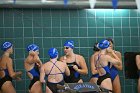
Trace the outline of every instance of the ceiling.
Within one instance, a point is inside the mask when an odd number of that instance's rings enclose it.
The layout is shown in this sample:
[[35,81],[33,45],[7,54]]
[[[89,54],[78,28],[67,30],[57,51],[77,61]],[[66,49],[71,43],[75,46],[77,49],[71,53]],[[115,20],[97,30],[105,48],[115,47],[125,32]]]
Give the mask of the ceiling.
[[[13,8],[62,8],[79,9],[77,8],[84,9],[90,9],[90,7],[89,0],[68,0],[67,6],[66,4],[64,7],[64,0],[0,0],[0,7]],[[137,6],[135,0],[118,0],[118,7],[116,8],[121,9],[137,9]],[[96,0],[96,3],[94,8],[97,9],[112,9],[112,0]]]

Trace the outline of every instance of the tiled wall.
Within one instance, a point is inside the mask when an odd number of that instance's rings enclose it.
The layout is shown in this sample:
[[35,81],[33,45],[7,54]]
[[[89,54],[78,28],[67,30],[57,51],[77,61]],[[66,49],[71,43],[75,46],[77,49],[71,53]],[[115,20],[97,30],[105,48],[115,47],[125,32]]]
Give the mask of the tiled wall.
[[[18,93],[26,93],[29,83],[29,79],[26,75],[26,73],[23,66],[24,60],[27,55],[26,46],[31,43],[34,43],[40,46],[40,57],[43,63],[49,59],[48,55],[47,54],[48,48],[52,47],[56,47],[59,50],[60,56],[63,55],[63,44],[65,40],[70,39],[74,40],[75,44],[75,50],[74,48],[75,53],[78,53],[84,56],[85,59],[88,66],[90,68],[90,64],[89,59],[93,52],[92,49],[93,44],[104,38],[109,37],[113,38],[115,43],[115,49],[121,52],[122,54],[122,58],[124,58],[124,53],[126,52],[135,51],[133,52],[140,51],[140,13],[139,13],[134,10],[98,10],[100,9],[94,10],[58,10],[48,9],[50,10],[42,9],[0,9],[0,44],[5,41],[9,41],[13,43],[14,45],[14,55],[12,56],[15,62],[14,67],[16,71],[21,70],[23,71],[22,81],[18,82],[14,82],[17,92]],[[122,92],[123,93],[135,93],[137,92],[136,88],[137,82],[138,81],[134,80],[125,79],[124,67],[123,69],[124,70],[119,72],[121,80]],[[85,78],[84,76],[84,81],[88,81],[90,77],[91,73],[89,68],[89,73]],[[0,51],[0,54],[2,54],[2,51]]]

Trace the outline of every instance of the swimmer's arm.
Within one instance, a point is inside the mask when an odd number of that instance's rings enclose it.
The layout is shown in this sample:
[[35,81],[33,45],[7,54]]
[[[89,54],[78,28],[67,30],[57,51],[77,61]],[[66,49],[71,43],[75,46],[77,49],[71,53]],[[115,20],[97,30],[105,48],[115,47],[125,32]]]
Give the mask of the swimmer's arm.
[[[0,71],[3,71],[4,70],[1,66],[0,69]],[[1,63],[1,59],[0,57],[0,61]]]
[[140,69],[140,55],[136,55],[136,64],[138,69]]
[[90,67],[91,65],[91,70],[92,74],[97,74],[98,72],[96,69],[95,65],[94,56],[93,54],[90,59],[90,64],[91,62]]
[[36,63],[33,61],[33,56],[32,58],[28,58],[28,56],[25,60],[25,63],[32,64]]
[[110,62],[114,65],[120,65],[121,63],[120,59],[114,54],[112,52],[113,57],[112,57],[108,55],[105,56],[105,57],[107,60],[107,62]]
[[31,73],[27,72],[27,74],[31,81],[33,78],[33,77]]
[[6,62],[8,70],[10,77],[12,77],[14,79],[19,79],[20,75],[21,77],[22,72],[21,71],[17,72],[14,72],[12,59],[8,59],[7,64]]
[[25,62],[29,64],[33,64],[37,62],[35,61],[39,58],[37,58],[37,54],[33,51],[30,51],[29,54],[30,55],[26,58]]
[[36,56],[35,54],[34,59],[34,63],[35,61],[39,68],[40,67],[42,66],[42,62],[37,54]]
[[34,56],[36,54],[35,51],[31,51],[33,50],[29,51],[29,55]]
[[114,65],[118,70],[122,70],[122,57],[121,53],[117,51],[115,54],[117,55],[120,60],[121,64],[120,62],[120,65]]
[[14,77],[16,73],[14,72],[12,59],[8,59],[7,66],[10,77]]
[[77,73],[78,72],[81,74],[86,74],[84,75],[88,74],[88,71],[86,63],[84,57],[79,55],[78,57],[79,61],[79,66],[80,64],[81,69],[77,69]]
[[68,77],[70,75],[70,71],[66,63],[65,64],[65,73]]
[[41,67],[40,76],[40,81],[41,83],[45,83],[45,78],[44,80],[45,76],[45,68],[44,70],[45,66],[46,65],[42,65]]

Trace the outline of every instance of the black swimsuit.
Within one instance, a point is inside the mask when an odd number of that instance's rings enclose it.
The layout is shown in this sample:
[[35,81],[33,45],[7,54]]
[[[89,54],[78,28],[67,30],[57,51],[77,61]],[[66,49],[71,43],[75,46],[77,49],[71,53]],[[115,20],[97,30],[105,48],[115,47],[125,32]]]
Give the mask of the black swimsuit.
[[32,73],[33,78],[30,83],[29,87],[29,91],[37,80],[38,82],[39,80],[40,75],[39,70],[36,64],[35,65],[30,71],[28,71],[31,75]]
[[75,64],[78,68],[79,70],[80,68],[80,67],[76,62],[76,56],[75,58],[75,62],[69,63],[67,63],[68,67],[70,71],[70,76],[66,76],[64,77],[64,81],[67,83],[77,83],[80,79],[80,73],[74,70],[73,67]]
[[7,81],[11,81],[12,83],[12,79],[9,75],[8,69],[4,69],[5,75],[3,78],[0,78],[0,91],[1,89],[3,84]]
[[138,73],[140,79],[140,70],[138,70]]
[[[48,87],[49,87],[50,90],[54,93],[59,93],[57,92],[58,88],[57,90],[57,84],[64,85],[64,80],[61,81],[56,83],[50,82],[47,80],[47,82],[46,82]],[[64,77],[64,74],[56,64],[57,60],[54,64],[53,62],[53,65],[48,75],[46,76],[53,75],[62,74]],[[59,69],[61,73],[51,74],[51,72],[54,66],[55,66]]]

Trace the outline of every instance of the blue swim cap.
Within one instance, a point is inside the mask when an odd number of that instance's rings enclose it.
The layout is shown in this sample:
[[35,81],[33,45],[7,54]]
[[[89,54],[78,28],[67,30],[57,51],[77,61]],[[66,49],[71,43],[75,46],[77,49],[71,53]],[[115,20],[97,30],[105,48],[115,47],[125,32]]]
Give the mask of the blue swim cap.
[[105,49],[109,47],[110,44],[108,40],[104,40],[100,41],[97,45],[97,47],[101,49]]
[[51,48],[48,50],[48,54],[52,60],[53,59],[56,58],[58,56],[58,52],[56,48]]
[[39,50],[39,47],[38,46],[34,44],[30,44],[27,48],[27,50],[28,52],[32,50],[33,51]]
[[74,41],[70,40],[68,40],[64,43],[64,47],[65,46],[69,47],[73,49],[74,47]]
[[5,51],[8,49],[12,47],[12,43],[8,42],[4,42],[1,47],[2,50]]

